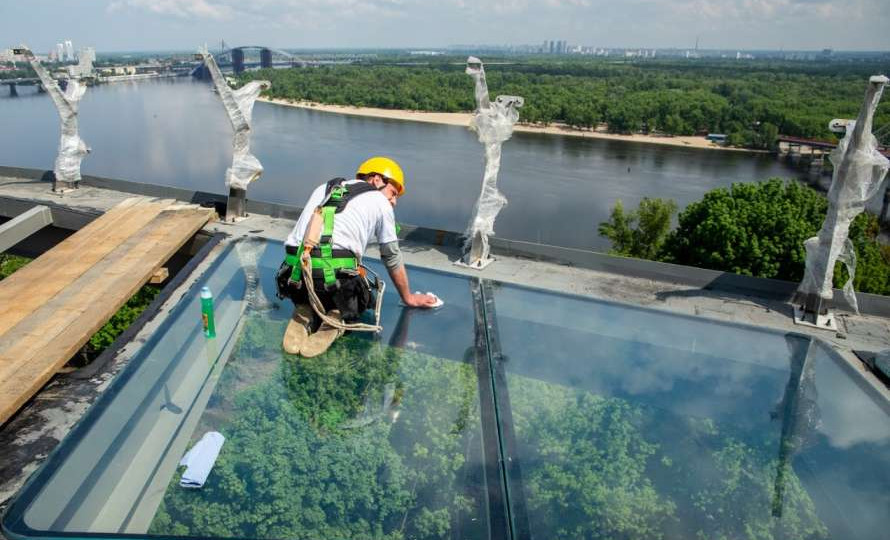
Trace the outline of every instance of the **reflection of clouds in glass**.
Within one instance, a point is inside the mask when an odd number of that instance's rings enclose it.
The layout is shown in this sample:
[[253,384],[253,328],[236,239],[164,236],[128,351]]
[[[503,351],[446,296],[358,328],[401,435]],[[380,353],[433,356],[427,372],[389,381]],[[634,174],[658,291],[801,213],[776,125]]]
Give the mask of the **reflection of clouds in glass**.
[[[873,443],[890,444],[890,420],[887,415],[861,387],[857,385],[837,362],[830,357],[821,342],[811,353],[816,364],[816,384],[818,388],[818,401],[822,416],[821,432],[826,435],[833,446],[844,449],[860,444]],[[890,470],[890,455],[887,455],[886,470]]]
[[[840,456],[844,463],[811,462],[805,457],[806,468],[796,466],[803,483],[813,497],[820,512],[833,530],[841,530],[847,534],[837,534],[836,538],[851,538],[874,539],[885,538],[887,510],[890,506],[890,484],[885,476],[882,480],[879,471],[888,471],[885,460],[881,470],[881,464],[869,459],[843,459],[847,456]],[[826,512],[825,508],[831,508],[832,512]]]
[[[606,395],[636,396],[684,416],[719,418],[737,417],[765,423],[769,417],[769,411],[780,397],[787,378],[784,373],[755,364],[699,354],[678,349],[599,339],[591,335],[591,345],[616,361],[608,362],[575,357],[572,362],[579,364],[584,363],[590,378],[600,380],[599,387],[612,389]],[[752,401],[756,393],[760,399]]]
[[611,337],[755,364],[784,371],[788,369],[788,354],[785,336],[776,332],[731,325],[654,310],[612,304],[588,299],[568,297],[556,297],[547,293],[504,286],[497,291],[496,303],[499,315],[590,333],[592,342],[598,336]]

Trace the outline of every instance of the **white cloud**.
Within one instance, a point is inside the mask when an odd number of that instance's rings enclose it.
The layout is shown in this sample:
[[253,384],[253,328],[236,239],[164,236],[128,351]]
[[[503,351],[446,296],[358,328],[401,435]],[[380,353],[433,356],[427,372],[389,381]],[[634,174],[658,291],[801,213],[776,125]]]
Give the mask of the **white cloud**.
[[128,8],[143,10],[156,14],[184,18],[219,20],[226,20],[231,18],[234,13],[232,7],[223,2],[208,0],[116,0],[109,4],[107,10],[113,12]]
[[654,47],[691,46],[699,34],[705,47],[769,48],[786,47],[885,48],[876,32],[890,24],[890,10],[885,9],[887,0],[623,0],[619,2],[612,0],[112,0],[104,4],[109,15],[127,14],[146,17],[144,21],[165,24],[170,19],[191,25],[208,35],[226,35],[233,39],[252,39],[259,31],[266,39],[288,46],[439,46],[457,43],[536,43],[543,39],[567,39],[571,43],[606,46],[643,46]]

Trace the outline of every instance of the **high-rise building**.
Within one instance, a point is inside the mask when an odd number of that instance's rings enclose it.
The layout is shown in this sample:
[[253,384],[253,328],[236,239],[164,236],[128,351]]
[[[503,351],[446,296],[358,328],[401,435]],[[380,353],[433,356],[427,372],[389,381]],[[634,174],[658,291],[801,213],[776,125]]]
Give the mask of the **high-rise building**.
[[95,60],[95,49],[91,47],[83,48],[79,53],[79,57],[78,64],[73,66],[68,67],[69,76],[73,78],[79,78],[92,77],[94,68],[93,63]]
[[56,52],[57,60],[62,63],[65,59],[65,51],[64,44],[62,43],[57,43],[56,46]]
[[549,54],[554,54],[555,50],[555,44],[553,40],[549,41]]
[[71,40],[65,40],[65,47],[66,61],[71,62],[75,61],[75,56],[73,44]]

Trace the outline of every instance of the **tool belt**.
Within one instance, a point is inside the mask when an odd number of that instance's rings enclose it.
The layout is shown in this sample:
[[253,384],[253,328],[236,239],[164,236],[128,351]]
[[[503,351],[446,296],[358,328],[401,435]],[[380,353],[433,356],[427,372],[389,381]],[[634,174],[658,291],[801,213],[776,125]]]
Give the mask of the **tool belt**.
[[[338,308],[345,321],[357,318],[366,310],[374,307],[381,285],[376,276],[370,280],[363,267],[353,264],[356,260],[351,251],[345,250],[332,250],[331,264],[322,267],[321,263],[324,259],[318,258],[318,254],[312,255],[314,289],[328,309]],[[287,254],[277,273],[276,280],[278,298],[288,298],[296,304],[308,303],[308,295],[299,265],[299,248],[294,246],[286,246]],[[325,273],[330,267],[339,265],[336,261],[342,261],[343,265],[334,269],[335,279],[329,284],[324,281]],[[300,279],[294,281],[295,268]]]

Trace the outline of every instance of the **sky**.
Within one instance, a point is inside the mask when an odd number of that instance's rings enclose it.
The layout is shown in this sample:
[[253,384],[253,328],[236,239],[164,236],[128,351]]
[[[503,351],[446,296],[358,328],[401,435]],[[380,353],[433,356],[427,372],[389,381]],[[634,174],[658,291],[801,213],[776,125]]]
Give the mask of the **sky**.
[[192,50],[203,44],[258,45],[279,48],[435,48],[458,44],[537,44],[547,40],[567,40],[570,44],[600,47],[693,48],[698,37],[702,49],[869,50],[890,51],[890,0],[0,0],[0,48],[24,43],[39,53],[48,51],[57,42],[70,38],[76,47],[93,46],[99,51]]

